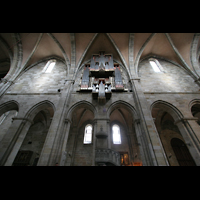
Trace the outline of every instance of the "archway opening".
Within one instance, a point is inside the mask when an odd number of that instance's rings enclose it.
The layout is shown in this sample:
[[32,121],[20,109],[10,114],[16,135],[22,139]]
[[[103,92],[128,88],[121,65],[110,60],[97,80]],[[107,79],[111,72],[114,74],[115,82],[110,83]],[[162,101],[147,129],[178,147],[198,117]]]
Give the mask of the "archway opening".
[[16,117],[17,117],[18,111],[18,105],[14,102],[8,102],[6,103],[1,106],[0,113],[0,142],[2,141],[8,130],[9,129],[13,122],[13,118]]
[[93,154],[94,132],[94,128],[93,124],[94,116],[93,109],[88,104],[82,103],[75,107],[70,114],[71,124],[69,132],[69,135],[66,147],[66,151],[67,153],[65,162],[64,166],[91,166],[93,163]]
[[198,118],[197,122],[199,126],[200,124],[200,104],[194,104],[191,109],[192,114],[194,117],[198,117]]
[[9,71],[10,69],[10,61],[7,57],[7,59],[0,60],[0,79],[5,77]]
[[139,144],[137,139],[135,127],[133,121],[134,123],[134,116],[132,111],[125,105],[121,103],[115,105],[112,109],[110,113],[110,143],[111,149],[119,153],[120,155],[120,165],[123,166],[129,166],[142,165],[141,157],[140,155]]
[[[152,109],[152,115],[158,133],[165,152],[168,162],[170,166],[187,166],[196,165],[189,150],[183,137],[181,132],[180,132],[179,128],[175,123],[174,116],[172,116],[172,112],[173,112],[170,108],[166,109],[166,106],[159,104],[155,104]],[[185,147],[184,148],[184,153],[187,152],[185,156],[181,153],[183,152],[179,144],[180,144]],[[178,143],[175,141],[179,141]]]
[[171,145],[176,156],[178,162],[180,166],[194,166],[196,165],[186,145],[183,141],[177,138],[172,138],[171,143]]
[[46,105],[46,107],[45,107],[36,114],[33,120],[33,124],[30,127],[17,154],[13,163],[13,166],[36,166],[38,162],[47,135],[54,113],[53,107]]

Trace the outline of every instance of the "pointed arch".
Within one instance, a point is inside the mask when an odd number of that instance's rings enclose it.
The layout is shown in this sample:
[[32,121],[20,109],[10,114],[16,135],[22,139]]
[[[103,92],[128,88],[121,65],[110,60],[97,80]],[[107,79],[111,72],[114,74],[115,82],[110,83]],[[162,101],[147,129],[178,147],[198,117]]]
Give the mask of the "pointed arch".
[[124,107],[130,111],[131,111],[132,115],[133,115],[134,119],[139,119],[139,116],[137,112],[134,107],[130,104],[124,101],[120,100],[114,102],[108,107],[107,112],[107,117],[108,119],[114,109],[120,105]]
[[2,48],[3,46],[3,50],[4,48],[6,52],[7,51],[9,55],[11,61],[12,63],[13,55],[13,54],[8,44],[2,36],[0,36],[0,43]]
[[188,72],[191,76],[191,77],[195,79],[195,80],[198,79],[197,75],[193,72],[185,61],[182,57],[181,55],[175,46],[171,38],[168,33],[165,33],[166,36],[168,40],[174,51],[180,60],[183,66]]
[[[189,124],[186,117],[185,119],[183,115],[180,111],[180,110],[173,105],[165,101],[160,100],[156,100],[158,101],[153,102],[150,107],[151,112],[154,107],[160,108],[159,107],[163,110],[169,113],[173,118],[175,122],[173,123],[176,124],[177,124],[177,126],[182,128],[183,132],[182,133],[183,138],[184,136],[185,141],[190,140],[198,150],[198,153],[200,153],[200,149],[199,146],[200,142],[194,131],[190,125]],[[189,138],[191,139],[188,139]]]
[[51,37],[56,44],[57,44],[61,51],[65,60],[67,66],[70,66],[70,62],[68,57],[64,49],[60,43],[52,33],[47,33],[47,35]]
[[10,69],[6,76],[7,77],[3,77],[8,80],[10,79],[14,79],[16,74],[20,70],[23,56],[22,43],[21,38],[19,33],[13,33],[11,34],[13,41],[13,55],[11,64]]
[[0,105],[0,116],[4,113],[10,110],[14,110],[19,111],[19,103],[18,102],[14,100],[10,100],[10,101],[4,103]]
[[198,62],[198,49],[200,37],[200,33],[195,33],[193,39],[191,46],[190,53],[190,57],[191,63],[195,73],[199,76],[200,76],[200,68]]
[[123,64],[126,68],[129,73],[129,69],[127,64],[121,52],[112,38],[109,33],[106,33],[106,34],[115,48],[119,55],[121,59]]
[[[92,53],[99,53],[99,50],[103,50],[107,52],[105,53],[114,53],[118,56],[116,57],[113,56],[113,60],[119,60],[121,61],[117,63],[122,63],[122,64],[126,70],[130,78],[130,71],[126,62],[121,52],[110,35],[107,33],[96,33],[92,38],[88,44],[81,57],[76,67],[76,70],[74,74],[74,78],[79,70],[83,67],[85,63],[89,62],[92,55]],[[109,49],[109,51],[110,52],[106,51],[107,49],[102,49],[104,47],[104,48],[108,48],[108,46],[106,46],[105,42],[100,42],[102,43],[101,47],[98,47],[101,48],[101,49],[96,50],[98,49],[95,48],[96,46],[94,43],[97,42],[97,43],[102,40],[103,40],[103,38],[109,42],[111,46]],[[91,49],[92,48],[94,48],[93,50],[96,52],[92,52]]]
[[96,115],[97,111],[96,107],[91,103],[87,101],[83,100],[84,101],[80,101],[71,106],[71,107],[68,111],[66,115],[67,120],[68,119],[71,119],[72,117],[72,115],[75,109],[81,106],[82,107],[84,107],[89,110],[94,114],[94,116]]
[[158,101],[153,102],[150,107],[151,113],[152,111],[152,109],[156,106],[163,106],[161,107],[168,111],[171,116],[172,114],[172,118],[173,117],[175,121],[181,120],[184,116],[183,115],[175,106],[170,103],[166,101],[160,100],[156,100]]
[[26,60],[23,66],[23,69],[25,69],[29,61],[33,55],[37,48],[42,38],[43,34],[44,33],[40,33],[40,34],[36,42],[34,47]]
[[14,80],[16,82],[22,75],[33,67],[41,63],[46,61],[46,62],[50,60],[56,60],[61,61],[64,65],[65,63],[67,73],[68,71],[68,67],[65,62],[64,59],[58,56],[56,56],[52,55],[54,56],[49,56],[41,59],[32,64],[26,68],[17,75]]
[[146,40],[140,49],[135,60],[134,64],[135,74],[132,74],[138,77],[138,71],[139,61],[142,54],[145,48],[149,42],[156,34],[157,33],[152,33]]
[[48,100],[43,100],[45,101],[42,101],[36,104],[31,108],[29,110],[26,114],[25,117],[26,118],[30,120],[33,120],[34,118],[37,114],[38,113],[44,109],[48,107],[52,109],[50,110],[54,113],[51,114],[54,114],[56,109],[54,104]]
[[94,41],[98,34],[99,33],[95,33],[95,34],[92,38],[88,44],[81,57],[77,65],[76,71],[76,73],[79,68],[88,50]]

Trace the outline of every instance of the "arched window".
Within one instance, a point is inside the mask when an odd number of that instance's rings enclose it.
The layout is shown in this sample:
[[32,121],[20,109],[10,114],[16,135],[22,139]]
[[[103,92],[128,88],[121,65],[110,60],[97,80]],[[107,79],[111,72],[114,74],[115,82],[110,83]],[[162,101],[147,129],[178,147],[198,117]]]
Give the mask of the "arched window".
[[115,144],[121,144],[121,138],[120,131],[120,127],[119,126],[115,124],[115,125],[112,126],[113,143]]
[[154,60],[149,60],[149,64],[150,63],[152,67],[155,72],[161,72],[161,71],[157,63],[158,61],[157,62]]
[[92,143],[92,126],[93,125],[90,124],[86,125],[84,135],[84,144],[88,144]]
[[57,60],[49,60],[45,66],[42,72],[47,73],[51,73],[51,72],[55,65],[56,61]]

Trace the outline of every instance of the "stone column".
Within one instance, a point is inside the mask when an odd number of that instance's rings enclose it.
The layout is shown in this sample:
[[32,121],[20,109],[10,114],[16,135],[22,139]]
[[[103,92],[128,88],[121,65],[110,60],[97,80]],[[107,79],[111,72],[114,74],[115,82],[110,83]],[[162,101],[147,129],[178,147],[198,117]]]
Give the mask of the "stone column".
[[97,137],[96,139],[97,127],[97,120],[94,120],[93,123],[93,130],[94,128],[93,133],[93,141],[92,139],[93,143],[93,153],[92,166],[95,166],[95,153],[96,145],[96,141]]
[[162,148],[158,137],[156,134],[156,132],[153,120],[150,111],[150,106],[148,106],[148,103],[145,97],[140,84],[140,79],[138,78],[133,78],[135,79],[130,79],[131,85],[132,85],[133,97],[135,101],[137,112],[138,110],[139,117],[141,121],[139,122],[140,126],[139,126],[141,130],[140,132],[141,142],[143,150],[141,151],[145,157],[143,157],[143,159],[145,158],[146,162],[146,165],[167,165],[166,160],[164,155],[165,153]]
[[66,158],[66,152],[67,154],[66,149],[66,147],[68,139],[70,128],[71,124],[71,120],[67,119],[65,119],[65,123],[64,132],[65,133],[64,137],[61,142],[63,142],[62,146],[61,147],[61,153],[60,160],[58,162],[59,166],[64,166]]
[[50,165],[54,166],[57,161],[58,163],[58,157],[60,157],[60,151],[59,153],[60,145],[62,145],[60,138],[62,138],[65,133],[63,132],[65,124],[65,119],[64,119],[67,108],[68,110],[67,103],[69,99],[74,81],[72,80],[67,80],[65,87],[62,93],[57,107],[50,127],[46,138],[45,143],[43,148],[37,165],[39,166],[43,166]]
[[190,118],[185,117],[175,121],[174,124],[178,126],[179,130],[181,133],[190,152],[196,164],[196,165],[200,166],[200,148],[199,133],[196,134],[192,128],[191,125],[192,123],[194,127],[194,125],[193,122],[198,119],[197,118],[189,117]]
[[142,132],[141,133],[140,120],[138,119],[137,118],[134,122],[136,133],[137,138],[140,151],[142,162],[143,166],[145,166],[149,165],[148,158],[148,156],[151,156],[146,154],[150,153],[147,151],[149,150],[146,150],[145,146],[147,145],[144,140]]
[[0,147],[0,153],[1,161],[1,165],[11,166],[17,154],[26,135],[30,127],[33,123],[33,121],[26,118],[15,117],[14,119],[13,117],[13,122],[11,126],[5,136],[1,142]]

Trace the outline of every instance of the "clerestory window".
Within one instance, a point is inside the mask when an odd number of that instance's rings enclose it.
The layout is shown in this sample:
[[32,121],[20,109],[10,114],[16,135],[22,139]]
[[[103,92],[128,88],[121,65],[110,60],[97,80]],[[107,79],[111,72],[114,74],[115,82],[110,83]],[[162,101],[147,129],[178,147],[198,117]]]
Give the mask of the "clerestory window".
[[149,60],[150,63],[152,67],[155,72],[161,72],[161,71],[157,63],[155,63],[157,62],[153,60]]
[[92,142],[92,126],[93,125],[90,124],[86,125],[84,135],[84,144],[91,144]]
[[49,60],[45,66],[42,72],[45,73],[51,73],[51,72],[53,69],[56,63],[56,60]]
[[115,124],[115,125],[112,126],[113,143],[115,144],[121,144],[121,138],[120,131],[120,127],[119,126]]

